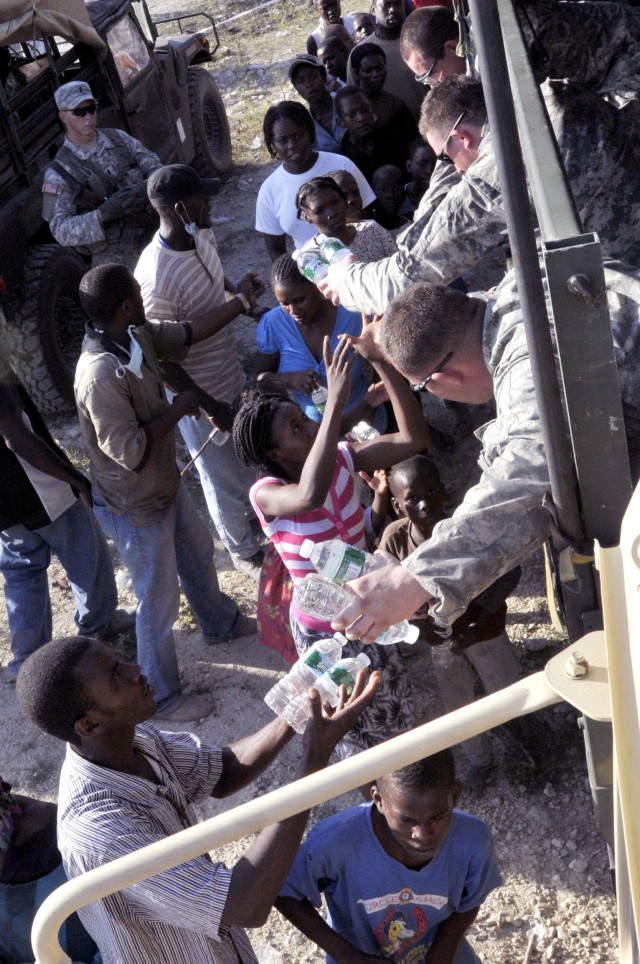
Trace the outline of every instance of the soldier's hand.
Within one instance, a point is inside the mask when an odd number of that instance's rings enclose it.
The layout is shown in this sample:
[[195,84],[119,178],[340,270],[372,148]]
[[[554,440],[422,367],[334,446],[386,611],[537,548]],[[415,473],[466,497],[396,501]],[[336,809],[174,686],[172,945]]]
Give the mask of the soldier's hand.
[[126,187],[117,191],[103,202],[98,209],[98,214],[102,223],[107,223],[124,218],[136,205],[140,205],[142,199],[138,193],[136,196],[136,188]]

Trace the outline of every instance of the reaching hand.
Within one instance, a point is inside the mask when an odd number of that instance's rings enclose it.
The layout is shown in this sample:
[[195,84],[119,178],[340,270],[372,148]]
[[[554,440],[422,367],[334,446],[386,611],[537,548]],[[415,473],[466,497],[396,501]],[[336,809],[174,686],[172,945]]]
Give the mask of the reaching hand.
[[328,272],[324,279],[318,283],[317,287],[326,299],[331,301],[335,305],[340,305],[340,300],[338,292],[339,285],[347,270],[356,260],[353,255],[349,255],[340,261],[329,266]]
[[370,475],[363,471],[359,471],[359,475],[376,494],[383,494],[388,492],[387,470],[383,469],[377,469]]
[[362,356],[370,361],[384,360],[384,355],[378,343],[377,338],[382,317],[378,315],[372,316],[362,313],[362,320],[363,325],[361,335],[357,338],[342,335],[339,337],[349,337],[353,346]]
[[381,382],[374,382],[368,386],[365,398],[367,403],[373,408],[377,408],[379,405],[383,404],[389,400],[389,395],[385,383]]
[[338,705],[334,708],[322,703],[318,691],[314,689],[309,691],[309,698],[311,714],[304,732],[303,741],[306,757],[322,765],[326,762],[337,744],[352,727],[363,710],[371,703],[380,682],[380,675],[378,671],[373,672],[367,681],[367,671],[363,669],[357,675],[351,696],[347,698],[345,686],[340,687]]
[[327,376],[328,399],[333,401],[344,408],[350,393],[351,383],[351,370],[356,356],[351,347],[350,339],[346,337],[340,340],[332,357],[329,336],[325,336],[323,347],[323,353]]

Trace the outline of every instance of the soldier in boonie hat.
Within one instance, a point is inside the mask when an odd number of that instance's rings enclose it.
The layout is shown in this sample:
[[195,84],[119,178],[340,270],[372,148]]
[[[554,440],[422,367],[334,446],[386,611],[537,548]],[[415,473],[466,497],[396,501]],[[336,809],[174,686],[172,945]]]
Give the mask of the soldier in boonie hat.
[[88,100],[96,103],[96,100],[89,85],[83,81],[72,81],[60,86],[55,92],[54,97],[57,106],[59,110],[71,110]]

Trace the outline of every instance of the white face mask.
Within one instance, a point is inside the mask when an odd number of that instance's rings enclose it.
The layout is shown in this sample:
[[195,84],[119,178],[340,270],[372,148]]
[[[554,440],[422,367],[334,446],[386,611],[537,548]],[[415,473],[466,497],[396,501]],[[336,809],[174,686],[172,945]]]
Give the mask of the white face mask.
[[200,232],[201,229],[193,222],[187,222],[183,221],[184,226],[185,230],[191,237],[196,238]]
[[134,336],[135,326],[132,325],[127,328],[130,340],[129,350],[130,358],[128,363],[119,367],[115,373],[118,378],[125,378],[125,370],[129,370],[133,374],[139,379],[143,379],[142,366],[144,358],[143,351],[141,346]]

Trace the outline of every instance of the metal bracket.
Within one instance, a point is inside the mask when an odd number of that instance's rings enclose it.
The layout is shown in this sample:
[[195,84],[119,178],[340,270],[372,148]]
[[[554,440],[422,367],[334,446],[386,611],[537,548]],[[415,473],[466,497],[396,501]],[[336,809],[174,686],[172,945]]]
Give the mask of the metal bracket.
[[552,658],[545,667],[545,674],[548,684],[555,692],[589,718],[601,722],[611,722],[612,716],[604,631],[597,631],[588,634]]

